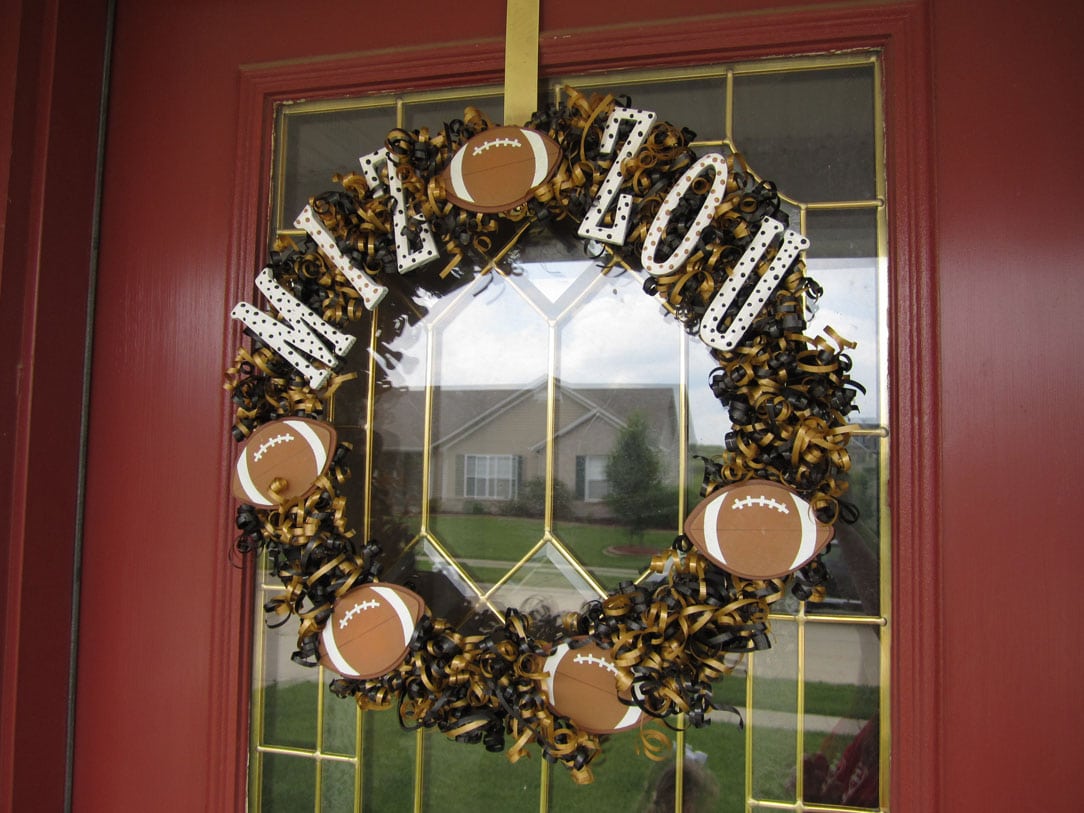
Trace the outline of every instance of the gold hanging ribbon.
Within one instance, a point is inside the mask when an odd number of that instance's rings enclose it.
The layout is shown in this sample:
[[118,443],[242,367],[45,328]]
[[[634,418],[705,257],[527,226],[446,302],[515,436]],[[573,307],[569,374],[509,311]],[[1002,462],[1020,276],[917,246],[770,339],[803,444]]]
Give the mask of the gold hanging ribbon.
[[506,10],[505,87],[504,124],[523,124],[530,120],[537,107],[538,92],[539,37],[540,0],[508,0]]

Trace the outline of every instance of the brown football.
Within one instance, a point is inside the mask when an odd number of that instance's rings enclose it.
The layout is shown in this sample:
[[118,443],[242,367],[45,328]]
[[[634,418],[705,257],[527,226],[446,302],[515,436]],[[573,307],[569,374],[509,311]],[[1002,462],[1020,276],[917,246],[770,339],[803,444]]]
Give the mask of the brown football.
[[585,731],[597,734],[610,734],[633,727],[640,722],[642,711],[636,706],[623,704],[618,696],[617,682],[618,670],[607,651],[592,641],[579,646],[583,639],[575,639],[570,643],[560,643],[546,660],[544,669],[548,673],[544,684],[549,703],[556,713],[569,718]]
[[404,661],[418,622],[426,610],[423,599],[412,591],[392,583],[363,584],[337,599],[321,634],[321,664],[344,677],[356,679],[366,679],[380,677],[392,671]]
[[502,125],[474,135],[455,154],[442,174],[447,199],[456,206],[473,212],[496,213],[508,211],[525,202],[531,197],[533,190],[550,178],[560,162],[561,152],[559,145],[545,134],[531,129]]
[[315,480],[328,471],[337,439],[335,428],[328,424],[306,418],[287,418],[268,422],[256,428],[245,442],[237,459],[232,478],[232,490],[236,497],[257,507],[273,507],[282,502],[305,495],[313,488]]
[[698,505],[686,519],[683,532],[705,556],[726,571],[746,579],[776,578],[791,573],[807,563],[829,543],[834,535],[834,527],[818,521],[810,504],[789,487],[771,481],[754,479],[717,489]]

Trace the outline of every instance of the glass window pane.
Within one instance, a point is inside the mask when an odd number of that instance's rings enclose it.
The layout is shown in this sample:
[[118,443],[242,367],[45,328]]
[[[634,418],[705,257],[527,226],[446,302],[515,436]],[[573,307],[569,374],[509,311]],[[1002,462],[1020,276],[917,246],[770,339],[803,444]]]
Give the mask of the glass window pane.
[[262,744],[303,748],[316,748],[317,728],[315,715],[320,689],[315,670],[301,668],[290,659],[296,648],[296,627],[290,623],[276,628],[265,628],[264,633],[264,659],[262,673],[258,678],[257,693],[262,700],[263,716],[263,729]]
[[321,764],[321,782],[320,813],[353,813],[354,809],[356,767],[353,763],[335,762],[328,761]]
[[262,773],[260,791],[261,810],[270,813],[296,813],[303,810],[312,810],[315,793],[317,763],[312,759],[285,754],[267,753],[262,756]]
[[863,67],[740,75],[734,78],[734,142],[760,177],[772,180],[787,197],[803,201],[866,200],[876,196],[874,73],[872,64]]
[[538,759],[521,759],[514,764],[510,763],[505,753],[490,753],[483,746],[459,744],[436,731],[425,734],[424,772],[427,779],[424,790],[424,809],[446,813],[475,813],[479,811],[512,811],[536,809],[540,783],[540,767]]
[[[806,628],[807,659],[805,693],[805,744],[803,790],[803,801],[875,809],[879,804],[880,714],[880,629],[874,626],[831,624],[809,624]],[[814,653],[830,653],[830,657],[816,657]]]
[[294,219],[312,196],[334,188],[332,176],[360,171],[359,157],[382,147],[388,131],[395,126],[395,107],[386,105],[378,107],[331,110],[308,113],[292,113],[289,105],[283,108],[283,121],[279,135],[282,140],[281,163],[278,179],[282,186],[278,203],[276,229],[292,229]]
[[659,119],[693,131],[697,141],[721,141],[725,136],[726,100],[726,80],[723,76],[706,77],[688,80],[628,82],[624,83],[609,81],[599,85],[592,84],[590,80],[576,82],[575,86],[586,96],[612,94],[616,97],[631,97],[631,107],[655,112]]
[[772,626],[772,649],[753,656],[751,670],[752,706],[747,711],[752,743],[748,757],[752,762],[752,797],[758,799],[791,802],[796,801],[798,706],[798,679],[800,664],[798,656],[797,627],[794,623],[778,622]]
[[363,779],[361,808],[364,813],[410,813],[414,808],[414,792],[415,758],[417,743],[416,735],[406,733],[400,728],[397,714],[394,710],[365,713],[363,721],[364,742],[362,752],[362,775]]
[[[703,467],[694,455],[718,455],[731,422],[707,385],[714,362],[706,347],[642,293],[643,274],[618,267],[604,275],[578,242],[529,234],[485,274],[393,276],[389,297],[354,329],[360,348],[377,341],[335,398],[334,419],[341,438],[355,447],[347,486],[349,526],[379,541],[386,554],[382,578],[412,586],[436,615],[467,631],[486,630],[505,606],[573,612],[604,590],[640,576],[651,554],[670,546],[685,512],[696,506]],[[746,795],[775,802],[845,803],[815,773],[824,764],[826,777],[850,753],[879,762],[881,705],[879,616],[881,592],[886,441],[876,433],[884,420],[886,270],[881,250],[874,64],[858,57],[845,68],[811,60],[766,70],[750,65],[699,69],[699,78],[644,75],[583,78],[584,93],[612,91],[709,141],[726,140],[728,70],[734,76],[733,138],[755,172],[779,186],[790,223],[811,237],[807,272],[825,288],[805,331],[812,336],[828,326],[860,344],[851,354],[852,376],[868,388],[850,418],[870,432],[852,441],[849,500],[859,509],[857,522],[840,526],[825,560],[830,574],[824,602],[802,606],[794,598],[773,605],[773,648],[716,685],[716,701],[740,708],[750,728],[745,735],[727,712],[717,712],[712,726],[683,734],[684,799],[707,810],[746,810]],[[641,809],[659,792],[672,797],[677,754],[657,765],[638,754],[635,731],[608,738],[591,787],[576,787],[562,765],[541,771],[539,753],[511,767],[504,757],[427,732],[422,750],[391,711],[362,714],[361,810],[413,810],[415,777],[423,776],[425,809],[536,809],[545,778],[550,810]],[[376,150],[394,124],[399,103],[405,127],[437,129],[472,105],[500,119],[499,88],[363,101],[368,107],[297,107],[281,117],[276,209],[285,228],[310,195],[332,187],[331,174],[356,171],[358,155]],[[357,711],[326,691],[329,677],[291,663],[296,624],[266,635],[254,697],[264,724],[259,742],[352,758],[357,747]],[[352,810],[356,769],[352,762],[259,753],[254,783],[263,809]],[[649,482],[629,483],[620,476],[630,458],[652,461]],[[851,671],[828,677],[824,663]]]

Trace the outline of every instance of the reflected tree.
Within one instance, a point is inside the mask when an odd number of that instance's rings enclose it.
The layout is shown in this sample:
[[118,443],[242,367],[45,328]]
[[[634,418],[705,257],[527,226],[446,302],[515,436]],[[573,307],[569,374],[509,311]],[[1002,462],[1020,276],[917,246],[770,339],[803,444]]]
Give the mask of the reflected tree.
[[651,441],[651,428],[645,416],[641,413],[635,412],[630,415],[625,426],[620,430],[617,440],[607,462],[606,474],[609,485],[608,503],[620,522],[628,527],[630,535],[640,538],[646,528],[650,527],[657,516],[664,498],[662,483],[662,466],[659,453]]

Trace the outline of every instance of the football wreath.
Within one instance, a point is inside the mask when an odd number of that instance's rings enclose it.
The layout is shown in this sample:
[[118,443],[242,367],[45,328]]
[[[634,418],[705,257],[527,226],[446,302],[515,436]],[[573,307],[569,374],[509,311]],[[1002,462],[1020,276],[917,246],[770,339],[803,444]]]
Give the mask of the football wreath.
[[502,126],[488,129],[472,137],[455,154],[442,174],[447,200],[469,212],[496,213],[509,211],[532,197],[533,190],[549,179],[561,160],[561,149],[553,139],[538,131],[519,127]]
[[558,714],[568,717],[584,730],[596,734],[611,734],[634,727],[640,722],[642,711],[638,706],[624,704],[619,698],[617,684],[619,672],[608,651],[587,638],[559,644],[546,660],[544,668],[547,673],[545,688],[550,705]]
[[809,503],[788,487],[772,481],[754,479],[717,489],[691,512],[684,525],[684,533],[702,553],[724,570],[745,579],[766,579],[780,577],[795,571],[807,563],[830,542],[834,534],[833,526],[820,522]]
[[269,422],[256,428],[248,438],[239,455],[234,470],[232,483],[234,496],[259,508],[270,508],[306,494],[311,491],[317,479],[328,471],[337,438],[334,426],[306,418],[289,418]]
[[337,600],[321,634],[321,664],[346,678],[363,679],[381,677],[400,665],[405,658],[416,627],[426,609],[423,598],[396,583],[364,584],[348,592]]
[[[845,447],[857,426],[846,421],[860,386],[849,379],[851,343],[826,327],[827,338],[805,336],[804,302],[820,294],[799,255],[807,239],[791,229],[774,183],[759,179],[733,149],[697,158],[690,132],[607,96],[588,97],[566,87],[567,100],[546,106],[522,126],[495,126],[475,107],[438,130],[392,130],[383,149],[362,158],[363,173],[341,179],[342,189],[314,197],[295,222],[305,236],[281,237],[255,286],[269,301],[266,311],[242,301],[231,313],[252,337],[252,350],[240,349],[225,383],[236,405],[234,437],[248,436],[234,475],[240,552],[263,551],[274,564],[284,590],[264,604],[267,612],[301,617],[294,661],[337,671],[330,690],[368,710],[395,708],[406,728],[435,728],[458,741],[506,751],[514,763],[534,741],[548,760],[564,763],[576,783],[592,782],[591,761],[602,751],[598,736],[638,727],[646,753],[656,741],[644,719],[680,716],[697,728],[711,719],[713,684],[732,669],[733,659],[770,646],[769,607],[787,587],[781,576],[798,570],[790,589],[801,601],[820,596],[827,570],[812,563],[834,534],[802,497],[814,501],[822,518],[838,512],[851,463]],[[645,292],[708,346],[721,374],[711,377],[712,393],[729,411],[738,443],[706,464],[705,484],[720,486],[688,517],[684,536],[650,561],[655,580],[626,584],[560,618],[488,606],[504,624],[485,635],[463,633],[461,625],[433,613],[415,592],[375,578],[386,569],[379,537],[360,543],[347,513],[346,471],[325,417],[342,376],[336,374],[353,344],[349,326],[367,319],[388,349],[429,307],[429,298],[465,289],[478,275],[514,273],[496,263],[524,240],[547,230],[560,241],[579,238],[590,255],[603,242],[599,273],[625,268],[646,276]],[[363,467],[374,498],[360,508],[366,530],[391,486],[367,454]],[[371,367],[362,397],[371,397],[390,381],[382,364]],[[395,279],[403,305],[374,309]],[[381,534],[402,535],[394,517],[380,517]],[[769,473],[782,482],[802,484],[800,494],[762,478]],[[774,409],[781,392],[802,393]],[[468,572],[462,575],[480,596],[487,595]],[[324,347],[322,337],[342,337],[334,348]]]

